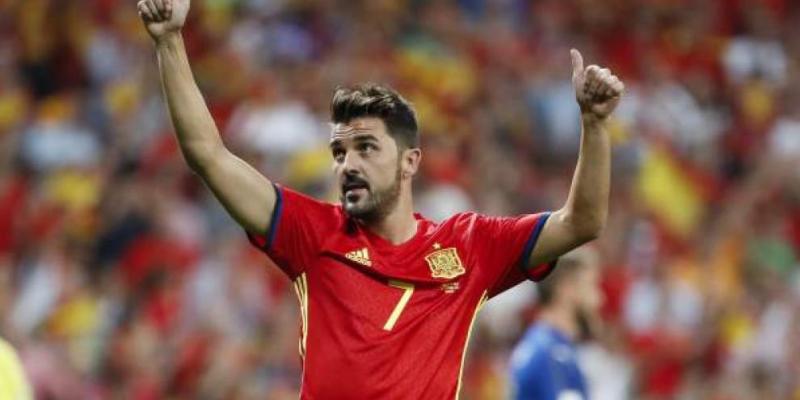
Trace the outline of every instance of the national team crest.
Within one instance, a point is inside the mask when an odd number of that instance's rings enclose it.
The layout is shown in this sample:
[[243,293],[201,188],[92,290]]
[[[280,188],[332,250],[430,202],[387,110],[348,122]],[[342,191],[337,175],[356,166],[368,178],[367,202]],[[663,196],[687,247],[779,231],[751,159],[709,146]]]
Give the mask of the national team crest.
[[425,258],[431,270],[433,278],[441,278],[450,279],[466,273],[455,247],[448,248],[437,250],[432,253],[428,254]]

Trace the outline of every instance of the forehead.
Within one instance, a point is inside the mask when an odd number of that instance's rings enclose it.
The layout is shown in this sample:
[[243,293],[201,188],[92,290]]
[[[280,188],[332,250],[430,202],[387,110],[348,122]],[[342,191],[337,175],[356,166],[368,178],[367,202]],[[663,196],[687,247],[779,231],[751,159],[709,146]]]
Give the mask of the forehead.
[[351,140],[360,137],[374,136],[377,140],[382,140],[389,137],[384,122],[378,118],[357,118],[345,123],[340,123],[332,124],[331,135],[331,143],[346,140]]

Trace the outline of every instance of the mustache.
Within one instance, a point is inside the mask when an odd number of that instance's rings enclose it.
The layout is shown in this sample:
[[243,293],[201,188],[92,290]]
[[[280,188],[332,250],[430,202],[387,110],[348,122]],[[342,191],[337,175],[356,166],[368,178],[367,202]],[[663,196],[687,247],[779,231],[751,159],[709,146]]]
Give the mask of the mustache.
[[365,180],[355,175],[345,175],[341,187],[343,191],[355,187],[364,187],[369,189],[369,183]]

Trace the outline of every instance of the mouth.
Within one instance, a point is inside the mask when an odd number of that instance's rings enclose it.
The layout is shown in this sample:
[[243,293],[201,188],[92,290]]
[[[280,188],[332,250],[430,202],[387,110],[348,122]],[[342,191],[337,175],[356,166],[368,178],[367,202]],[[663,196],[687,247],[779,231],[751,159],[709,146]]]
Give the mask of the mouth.
[[354,202],[367,194],[369,190],[368,185],[364,182],[351,182],[346,183],[342,185],[342,192],[344,197],[347,201]]

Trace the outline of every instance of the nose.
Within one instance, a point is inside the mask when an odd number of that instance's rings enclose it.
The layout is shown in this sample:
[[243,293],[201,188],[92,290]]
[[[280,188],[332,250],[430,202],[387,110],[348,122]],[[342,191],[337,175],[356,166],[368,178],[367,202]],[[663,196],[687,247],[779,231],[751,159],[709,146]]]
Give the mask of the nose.
[[352,151],[347,151],[341,165],[343,173],[347,175],[358,175],[360,171],[360,158],[356,152]]

